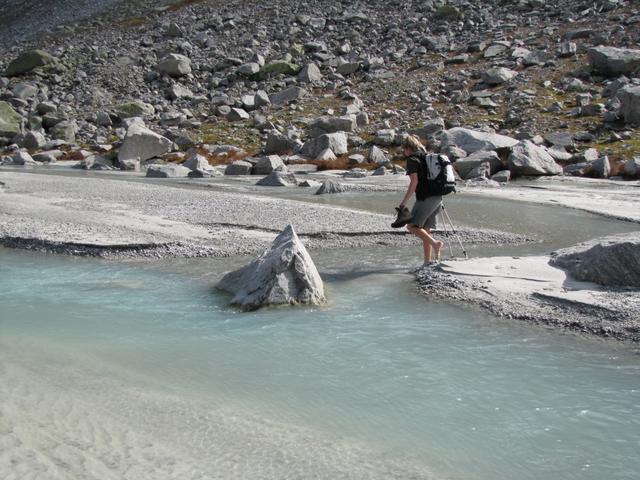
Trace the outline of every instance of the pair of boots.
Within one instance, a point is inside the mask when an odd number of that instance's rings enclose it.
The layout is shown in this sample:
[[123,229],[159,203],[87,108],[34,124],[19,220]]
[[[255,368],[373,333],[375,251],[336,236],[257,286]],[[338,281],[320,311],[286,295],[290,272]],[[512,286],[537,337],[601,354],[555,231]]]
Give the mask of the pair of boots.
[[396,207],[395,209],[397,212],[397,217],[395,221],[391,225],[392,228],[400,228],[406,225],[411,222],[412,216],[410,211],[407,207],[404,206],[400,207]]

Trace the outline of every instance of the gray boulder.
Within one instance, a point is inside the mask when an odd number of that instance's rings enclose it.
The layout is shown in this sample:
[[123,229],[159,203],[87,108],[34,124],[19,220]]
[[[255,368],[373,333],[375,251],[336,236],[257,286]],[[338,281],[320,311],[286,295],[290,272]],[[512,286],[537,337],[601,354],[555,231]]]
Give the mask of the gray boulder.
[[64,152],[60,150],[48,150],[33,154],[33,158],[36,162],[43,163],[56,163],[58,158],[64,155]]
[[336,155],[341,155],[347,153],[347,135],[343,132],[334,132],[336,133],[325,134],[305,142],[300,152],[301,155],[314,159],[318,157],[324,150],[328,148]]
[[467,180],[478,178],[489,178],[491,175],[491,167],[488,161],[483,161],[475,167],[469,172],[465,178]]
[[496,173],[490,177],[490,179],[496,182],[501,183],[506,183],[510,181],[511,177],[511,172],[508,170],[503,170]]
[[640,177],[640,157],[635,157],[629,160],[624,164],[623,173],[625,176],[633,178]]
[[587,177],[588,176],[595,178],[610,178],[611,168],[608,156],[605,155],[589,163],[584,173]]
[[640,50],[636,49],[621,48],[598,46],[588,50],[587,54],[589,63],[594,71],[605,76],[629,75],[635,72],[640,66]]
[[194,96],[192,91],[186,87],[180,84],[174,84],[165,90],[166,95],[170,100],[174,100],[182,98],[190,99]]
[[142,101],[134,100],[135,101],[125,102],[118,105],[114,109],[115,113],[122,119],[149,116],[155,114],[155,108],[151,105]]
[[276,170],[283,171],[286,167],[280,156],[276,155],[268,155],[263,157],[259,158],[253,169],[253,173],[259,175],[267,175],[271,173]]
[[232,108],[230,112],[227,116],[227,119],[232,122],[246,120],[250,118],[250,116],[244,109],[238,108]]
[[271,104],[271,100],[266,92],[262,90],[258,90],[255,95],[254,98],[254,104],[256,108],[257,108]]
[[325,300],[323,282],[311,258],[290,224],[276,238],[270,248],[263,253],[259,258],[236,271],[229,273],[222,278],[217,287],[233,295],[231,303],[240,307],[244,310],[254,310],[266,305],[297,304],[322,304]]
[[545,148],[536,145],[527,139],[513,148],[508,158],[509,168],[514,176],[518,176],[525,175],[530,176],[553,175],[558,175],[562,173],[562,167],[558,165]]
[[75,121],[69,121],[65,120],[58,123],[50,130],[50,134],[53,139],[63,140],[66,142],[71,143],[75,142],[76,134],[78,130],[78,127]]
[[157,178],[179,178],[188,177],[191,170],[181,165],[169,164],[164,165],[154,164],[149,165],[146,173],[146,177]]
[[496,67],[488,70],[483,74],[482,78],[484,82],[488,85],[499,85],[508,81],[514,78],[518,75],[518,72],[502,67]]
[[390,163],[389,159],[382,149],[374,145],[369,151],[367,158],[369,162],[384,166]]
[[586,281],[608,286],[617,286],[640,287],[640,233],[634,231],[633,233],[611,236],[593,240],[555,252],[552,257],[551,264],[566,271],[577,280]]
[[13,165],[34,166],[37,164],[28,152],[19,150],[11,156]]
[[338,65],[336,69],[337,73],[348,76],[354,74],[362,68],[362,64],[359,62],[349,62]]
[[389,146],[393,145],[396,141],[396,133],[395,129],[383,129],[377,131],[374,138],[373,143],[377,145],[385,146]]
[[445,123],[443,118],[439,117],[438,118],[430,119],[426,121],[422,127],[411,130],[410,133],[418,136],[425,139],[429,139],[434,136],[441,133],[445,128]]
[[464,158],[456,160],[454,164],[454,168],[463,179],[467,178],[472,170],[480,166],[481,164],[486,163],[489,165],[490,171],[497,171],[502,165],[501,161],[498,155],[495,151],[480,150]]
[[28,100],[36,96],[38,92],[38,87],[31,83],[26,82],[22,82],[17,84],[12,88],[12,92],[14,97],[22,100]]
[[318,66],[314,63],[309,63],[303,67],[298,76],[298,80],[303,83],[319,83],[322,79],[322,75]]
[[252,163],[245,161],[239,160],[233,162],[226,167],[224,173],[226,175],[250,175],[253,167]]
[[22,116],[15,111],[9,103],[0,100],[0,136],[12,137],[21,132],[24,120]]
[[346,115],[341,117],[327,116],[323,116],[315,119],[308,127],[313,131],[320,132],[317,134],[340,132],[338,131],[353,132],[357,127],[356,115]]
[[256,185],[261,186],[297,186],[297,179],[293,173],[288,173],[280,171],[273,171],[268,175],[257,182]]
[[326,179],[322,184],[315,193],[316,195],[341,193],[346,191],[346,188],[341,184],[331,179]]
[[53,56],[42,50],[37,49],[29,51],[23,53],[10,63],[6,70],[5,75],[10,77],[20,75],[28,72],[36,68],[52,63],[56,60]]
[[333,161],[337,159],[336,155],[335,155],[331,149],[327,148],[326,147],[316,158],[316,160],[323,161]]
[[300,146],[299,142],[284,135],[276,131],[268,132],[264,153],[268,155],[273,154],[282,154],[296,150]]
[[293,86],[281,91],[274,94],[269,97],[270,101],[273,105],[279,106],[288,104],[301,98],[308,93],[302,87]]
[[35,131],[27,131],[21,144],[28,149],[35,150],[41,148],[47,143],[46,137],[41,132]]
[[139,172],[141,169],[141,165],[139,160],[137,159],[131,160],[133,159],[129,159],[129,160],[118,161],[118,166],[121,170],[126,171],[130,171]]
[[640,125],[640,86],[634,86],[628,85],[621,88],[617,91],[617,97],[620,102],[620,115],[624,118],[625,122]]
[[172,145],[172,141],[144,127],[137,125],[133,125],[128,129],[123,143],[118,153],[118,161],[122,162],[125,160],[133,160],[137,159],[143,162],[148,159],[162,155],[171,151]]
[[186,168],[192,171],[200,170],[203,171],[213,170],[213,168],[208,162],[207,158],[195,152],[195,149],[182,164]]
[[157,65],[158,70],[173,77],[179,77],[187,75],[191,73],[191,66],[189,58],[183,55],[171,53],[162,59]]
[[560,58],[566,58],[571,57],[576,55],[577,51],[577,44],[574,42],[562,42],[558,47],[557,53]]
[[353,154],[348,157],[348,161],[349,165],[358,165],[363,163],[367,160],[366,159],[363,154]]
[[255,75],[259,73],[261,68],[260,64],[256,62],[250,62],[240,66],[237,70],[238,74],[246,76],[251,76]]
[[449,147],[456,147],[461,149],[470,154],[480,150],[496,150],[502,148],[509,148],[515,146],[520,141],[510,137],[493,133],[489,133],[457,127],[444,131],[442,136],[441,151]]

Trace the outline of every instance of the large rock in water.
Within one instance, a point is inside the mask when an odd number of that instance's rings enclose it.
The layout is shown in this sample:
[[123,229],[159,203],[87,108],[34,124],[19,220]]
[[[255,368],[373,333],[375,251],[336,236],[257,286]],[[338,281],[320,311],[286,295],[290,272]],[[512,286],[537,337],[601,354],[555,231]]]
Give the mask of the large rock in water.
[[454,147],[460,148],[469,154],[481,150],[496,150],[502,148],[507,148],[515,146],[519,141],[510,137],[493,133],[489,133],[467,129],[460,127],[456,127],[443,132],[441,148]]
[[123,143],[118,153],[118,159],[120,162],[138,159],[142,161],[167,153],[171,150],[172,141],[148,129],[138,125],[133,125],[128,130]]
[[556,163],[552,156],[543,148],[538,146],[527,140],[515,146],[509,156],[509,168],[514,176],[518,176],[522,175],[529,176],[552,175],[558,175],[562,173],[562,167]]
[[291,304],[303,303],[308,304],[322,304],[325,300],[323,282],[311,258],[290,224],[276,238],[271,247],[262,254],[258,259],[239,269],[224,276],[216,287],[233,295],[232,304],[238,305],[245,310],[254,310],[266,305]]
[[589,49],[587,53],[589,62],[594,71],[603,75],[607,76],[630,75],[640,67],[640,50],[636,49],[620,48],[599,46],[594,48]]
[[578,280],[587,281],[609,286],[621,286],[640,287],[640,232],[611,236],[593,240],[555,252],[552,257],[551,264],[565,270],[573,277]]
[[278,171],[273,171],[268,175],[257,182],[256,185],[261,186],[297,186],[297,179],[293,173],[289,173]]
[[331,179],[327,179],[320,186],[315,193],[316,195],[327,194],[342,193],[346,191],[346,188],[341,184]]

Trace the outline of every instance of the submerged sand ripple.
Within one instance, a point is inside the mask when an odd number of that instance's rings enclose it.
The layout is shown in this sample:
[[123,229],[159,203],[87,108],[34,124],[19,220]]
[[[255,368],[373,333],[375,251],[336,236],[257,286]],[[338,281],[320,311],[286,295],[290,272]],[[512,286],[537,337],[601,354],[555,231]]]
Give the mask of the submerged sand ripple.
[[207,405],[162,390],[162,386],[150,385],[141,379],[125,378],[129,373],[106,371],[86,358],[74,358],[62,352],[29,355],[28,359],[16,359],[14,349],[3,345],[0,366],[0,477],[7,480],[38,479],[57,480],[82,479],[111,480],[152,478],[189,480],[220,479],[291,479],[295,478],[342,479],[423,479],[434,478],[425,467],[404,459],[390,458],[342,439],[338,440],[295,426],[278,423],[226,405]]

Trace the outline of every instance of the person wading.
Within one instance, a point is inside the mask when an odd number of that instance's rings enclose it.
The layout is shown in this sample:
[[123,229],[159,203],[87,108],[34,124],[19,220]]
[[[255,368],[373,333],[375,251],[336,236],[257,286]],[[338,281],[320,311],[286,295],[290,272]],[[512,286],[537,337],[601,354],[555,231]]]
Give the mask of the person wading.
[[[444,242],[437,240],[432,236],[431,231],[436,228],[437,216],[442,207],[442,197],[441,192],[429,192],[427,177],[428,173],[426,160],[427,155],[425,147],[416,136],[411,135],[406,138],[403,144],[403,153],[407,160],[407,166],[406,171],[410,178],[410,183],[401,203],[398,208],[398,219],[392,225],[395,229],[406,224],[408,230],[423,241],[424,259],[423,267],[431,263],[434,257],[439,262]],[[415,192],[416,200],[411,212],[407,210],[406,205]]]

